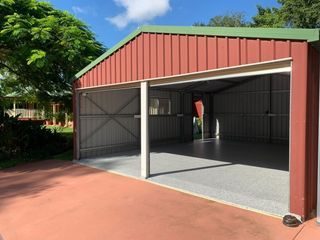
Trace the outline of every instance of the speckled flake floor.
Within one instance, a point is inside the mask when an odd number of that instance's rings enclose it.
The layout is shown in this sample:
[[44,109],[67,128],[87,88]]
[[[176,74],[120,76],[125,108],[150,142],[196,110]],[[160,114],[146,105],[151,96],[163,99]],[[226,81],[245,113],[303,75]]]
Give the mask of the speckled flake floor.
[[[227,202],[281,216],[287,213],[289,196],[288,145],[283,145],[239,142],[231,141],[223,141],[213,139],[204,141],[200,140],[189,143],[164,145],[157,147],[151,149],[151,176],[149,180],[161,184],[202,195]],[[140,177],[140,158],[139,151],[129,151],[131,152],[120,153],[92,159],[85,159],[80,161],[81,164],[112,171],[136,177]]]

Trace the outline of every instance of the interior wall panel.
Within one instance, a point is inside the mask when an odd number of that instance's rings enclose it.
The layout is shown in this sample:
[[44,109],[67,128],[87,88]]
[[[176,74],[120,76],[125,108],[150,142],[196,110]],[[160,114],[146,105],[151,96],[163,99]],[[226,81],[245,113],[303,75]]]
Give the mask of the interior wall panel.
[[[92,92],[84,94],[80,94],[80,120],[79,124],[80,128],[80,158],[85,158],[103,155],[138,148],[140,143],[140,118],[134,116],[140,115],[140,89],[132,89],[128,90]],[[150,140],[152,144],[164,143],[169,141],[176,142],[183,140],[191,140],[192,136],[191,123],[192,125],[191,94],[185,94],[183,104],[181,100],[181,92],[150,89],[150,98],[165,98],[170,100],[171,104],[171,115],[150,115]],[[177,115],[183,112],[183,117]]]
[[[171,115],[149,115],[150,123],[150,139],[151,143],[179,142],[182,138],[186,141],[192,139],[192,108],[189,106],[192,106],[192,98],[190,93],[185,94],[183,103],[182,104],[180,92],[172,91],[159,90],[151,89],[149,94],[151,98],[161,98],[170,99],[171,103]],[[178,114],[183,114],[183,116],[178,116]],[[184,125],[183,129],[181,125]],[[182,107],[184,109],[181,111]]]
[[287,75],[276,74],[278,75],[269,75],[251,78],[244,83],[213,95],[213,113],[214,117],[212,121],[213,129],[212,135],[214,136],[216,132],[216,123],[218,120],[220,127],[220,139],[226,139],[265,142],[275,142],[288,143],[289,139],[289,123],[290,77]]

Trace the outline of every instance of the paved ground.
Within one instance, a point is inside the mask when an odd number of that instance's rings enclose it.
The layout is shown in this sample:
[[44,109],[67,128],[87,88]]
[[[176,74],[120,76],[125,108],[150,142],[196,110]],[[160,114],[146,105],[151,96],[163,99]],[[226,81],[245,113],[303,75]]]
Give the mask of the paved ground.
[[145,239],[170,240],[181,239],[185,240],[220,239],[271,240],[275,239],[284,240],[311,240],[320,239],[320,230],[314,225],[314,221],[294,229],[284,227],[279,219],[236,208],[199,198],[155,185],[150,183],[121,176],[67,162],[55,161],[45,161],[24,165],[0,172],[0,233],[5,240],[56,240],[73,239],[82,240],[86,239],[99,240]]
[[[260,143],[250,143],[235,141],[224,141],[212,139],[204,141],[201,140],[188,143],[166,145],[153,148],[151,154],[151,176],[148,180],[180,189],[239,205],[248,207],[280,216],[285,215],[288,211],[289,188],[288,155],[289,150],[287,145],[268,144]],[[138,151],[128,151],[130,152],[120,153],[98,158],[81,160],[82,163],[88,166],[93,166],[102,169],[109,170],[136,177],[140,177],[140,156]]]

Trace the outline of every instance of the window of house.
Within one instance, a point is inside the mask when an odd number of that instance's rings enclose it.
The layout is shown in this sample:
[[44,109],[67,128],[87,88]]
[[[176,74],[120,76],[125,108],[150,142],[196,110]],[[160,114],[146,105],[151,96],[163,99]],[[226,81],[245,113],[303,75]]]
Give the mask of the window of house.
[[150,98],[149,113],[151,115],[167,115],[171,114],[171,103],[170,99],[166,98]]

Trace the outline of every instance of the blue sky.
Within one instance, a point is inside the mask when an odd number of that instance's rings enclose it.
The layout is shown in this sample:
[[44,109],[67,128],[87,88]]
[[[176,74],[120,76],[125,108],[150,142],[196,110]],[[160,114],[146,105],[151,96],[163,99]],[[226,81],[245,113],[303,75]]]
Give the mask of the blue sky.
[[189,26],[196,22],[207,22],[213,16],[230,12],[238,11],[243,12],[248,16],[248,21],[256,12],[256,5],[259,4],[263,6],[278,6],[276,0],[230,0],[226,1],[216,0],[200,0],[196,1],[192,0],[74,0],[70,1],[58,0],[48,0],[57,8],[68,11],[75,15],[80,19],[88,24],[90,28],[96,35],[97,39],[107,47],[111,47],[126,36],[140,25],[146,24],[161,25],[174,25]]

